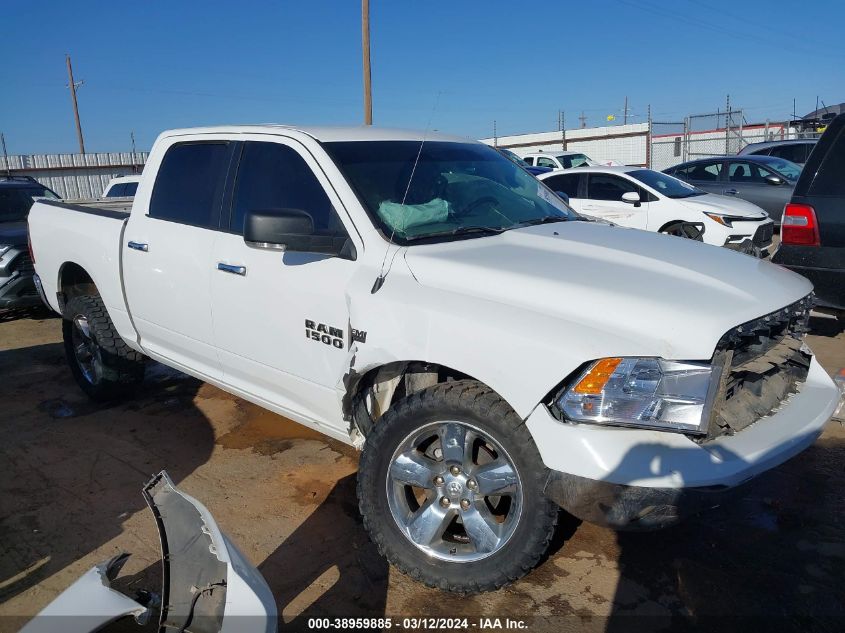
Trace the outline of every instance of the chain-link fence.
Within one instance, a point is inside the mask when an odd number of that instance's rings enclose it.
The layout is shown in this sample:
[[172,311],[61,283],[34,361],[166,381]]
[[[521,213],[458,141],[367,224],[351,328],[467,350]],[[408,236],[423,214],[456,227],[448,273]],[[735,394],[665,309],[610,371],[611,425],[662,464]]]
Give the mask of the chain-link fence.
[[817,132],[804,130],[798,122],[784,121],[748,125],[741,109],[715,113],[691,115],[678,122],[665,122],[651,121],[649,129],[648,165],[653,169],[660,170],[690,160],[707,157],[735,155],[746,145],[759,142],[800,138],[814,138],[818,136]]
[[647,164],[651,168],[660,170],[673,165],[686,161],[686,138],[687,134],[686,121],[678,122],[667,122],[651,121],[649,126]]

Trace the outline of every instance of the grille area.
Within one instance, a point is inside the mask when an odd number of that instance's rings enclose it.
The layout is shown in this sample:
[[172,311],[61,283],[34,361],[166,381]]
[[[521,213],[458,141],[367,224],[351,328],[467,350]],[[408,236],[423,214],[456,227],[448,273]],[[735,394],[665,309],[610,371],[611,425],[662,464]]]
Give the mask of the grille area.
[[714,400],[706,440],[739,432],[774,412],[785,398],[796,391],[806,378],[812,356],[803,343],[810,311],[814,302],[812,294],[782,309],[734,328],[724,335],[717,346],[713,363],[724,363],[722,378]]
[[16,272],[22,275],[32,275],[35,271],[34,266],[28,252],[23,251],[14,260],[10,268],[12,272]]

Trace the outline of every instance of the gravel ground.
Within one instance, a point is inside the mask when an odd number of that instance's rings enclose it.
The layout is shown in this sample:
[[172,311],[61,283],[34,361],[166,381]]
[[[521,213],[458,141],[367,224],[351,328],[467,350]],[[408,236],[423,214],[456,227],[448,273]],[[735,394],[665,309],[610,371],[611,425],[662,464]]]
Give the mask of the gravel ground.
[[[845,623],[845,493],[845,429],[832,422],[814,447],[752,483],[743,498],[671,529],[652,533],[617,533],[563,516],[553,550],[540,567],[512,586],[491,594],[463,598],[424,588],[387,566],[370,544],[358,517],[355,489],[356,451],[209,386],[156,365],[137,399],[113,406],[91,404],[74,384],[64,359],[59,319],[40,316],[0,315],[0,379],[3,407],[0,416],[0,457],[5,477],[0,482],[0,630],[15,630],[94,564],[123,551],[133,552],[117,583],[126,590],[157,586],[160,555],[154,523],[140,495],[140,486],[153,473],[166,468],[180,487],[206,504],[221,525],[266,578],[278,602],[282,629],[306,630],[308,616],[436,616],[549,617],[530,621],[530,630],[655,630],[684,627],[757,630],[764,617],[767,629],[842,631]],[[835,319],[814,316],[809,342],[829,373],[845,367],[845,335]],[[120,630],[139,630],[132,622]]]

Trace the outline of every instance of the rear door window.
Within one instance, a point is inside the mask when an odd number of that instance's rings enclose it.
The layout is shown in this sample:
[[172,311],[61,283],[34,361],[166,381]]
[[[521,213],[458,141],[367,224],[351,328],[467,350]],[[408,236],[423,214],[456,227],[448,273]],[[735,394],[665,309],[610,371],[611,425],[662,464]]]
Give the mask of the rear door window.
[[686,180],[692,180],[706,182],[715,182],[719,180],[722,167],[722,161],[709,161],[677,167],[673,175]]
[[130,197],[135,195],[137,190],[138,184],[137,182],[124,183],[124,191],[123,196]]
[[537,157],[537,167],[547,167],[552,169],[556,169],[558,167],[556,163],[552,159],[545,157]]
[[195,142],[176,144],[168,149],[158,170],[150,203],[149,212],[150,217],[206,228],[218,228],[225,181],[233,143],[227,141]]
[[626,179],[614,175],[602,174],[590,174],[588,185],[588,198],[592,200],[621,201],[624,193],[631,192],[635,192],[640,193],[641,190],[635,185]]
[[554,191],[566,193],[570,199],[578,198],[579,188],[581,178],[581,174],[561,174],[542,180],[546,185]]
[[802,163],[806,162],[807,152],[807,148],[806,144],[791,144],[773,147],[772,147],[768,155],[784,159],[797,163]]
[[267,142],[246,142],[239,165],[229,230],[239,234],[243,233],[245,215],[249,211],[269,211],[285,209],[294,209],[304,211],[311,215],[316,233],[324,235],[345,235],[345,230],[328,196],[312,170],[296,150],[286,145]]
[[746,162],[734,162],[729,164],[728,173],[728,181],[735,184],[760,184],[765,182],[764,177],[774,174],[770,171],[754,163]]

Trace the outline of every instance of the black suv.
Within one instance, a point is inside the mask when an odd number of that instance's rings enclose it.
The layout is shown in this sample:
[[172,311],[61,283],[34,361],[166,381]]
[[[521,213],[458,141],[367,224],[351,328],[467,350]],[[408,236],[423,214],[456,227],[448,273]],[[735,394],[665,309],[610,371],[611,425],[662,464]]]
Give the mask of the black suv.
[[834,119],[814,148],[796,184],[790,202],[785,205],[781,227],[781,245],[772,260],[805,276],[813,282],[819,307],[834,311],[841,316],[845,310],[845,113]]
[[29,177],[12,177],[0,175],[0,309],[34,306],[41,303],[33,278],[34,267],[28,250],[27,235],[27,217],[35,197],[60,198],[53,191]]

